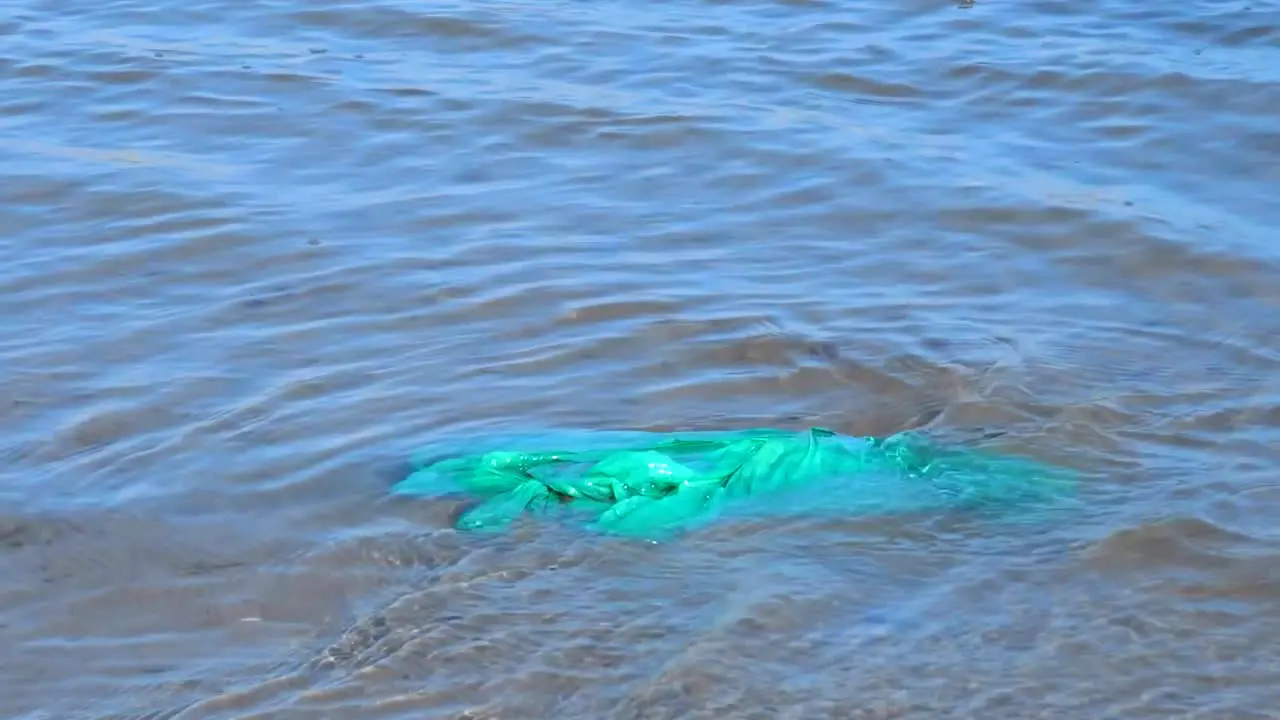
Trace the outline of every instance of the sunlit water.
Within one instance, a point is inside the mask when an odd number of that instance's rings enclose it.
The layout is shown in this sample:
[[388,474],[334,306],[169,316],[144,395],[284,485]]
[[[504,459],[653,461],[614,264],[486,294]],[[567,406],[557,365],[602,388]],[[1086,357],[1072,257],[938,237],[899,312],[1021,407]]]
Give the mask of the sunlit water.
[[[9,718],[1171,718],[1263,718],[1280,706],[1280,7],[1264,2],[705,2],[68,2],[0,2],[0,715]],[[948,440],[1063,465],[1080,476],[1079,509],[1056,524],[1008,525],[950,513],[844,519],[827,514],[730,520],[663,544],[595,537],[552,522],[522,522],[508,534],[472,536],[451,529],[463,501],[388,497],[411,452],[437,435],[554,427],[660,429],[816,425],[875,435],[916,427]]]

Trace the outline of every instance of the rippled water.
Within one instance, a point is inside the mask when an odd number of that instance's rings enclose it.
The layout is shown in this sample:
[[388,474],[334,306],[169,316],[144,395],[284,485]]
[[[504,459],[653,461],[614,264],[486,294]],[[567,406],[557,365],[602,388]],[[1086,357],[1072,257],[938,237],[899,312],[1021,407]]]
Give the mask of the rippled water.
[[[0,409],[0,712],[10,718],[1170,718],[1263,718],[1280,705],[1280,243],[1280,6],[1265,2],[709,2],[220,2],[0,2]],[[523,523],[511,535],[471,537],[450,530],[458,502],[387,498],[409,452],[439,434],[540,427],[672,429],[758,425],[884,434],[908,427],[1068,466],[1082,475],[1084,510],[1050,528],[1010,529],[963,517],[728,522],[664,545],[586,537],[550,523]]]

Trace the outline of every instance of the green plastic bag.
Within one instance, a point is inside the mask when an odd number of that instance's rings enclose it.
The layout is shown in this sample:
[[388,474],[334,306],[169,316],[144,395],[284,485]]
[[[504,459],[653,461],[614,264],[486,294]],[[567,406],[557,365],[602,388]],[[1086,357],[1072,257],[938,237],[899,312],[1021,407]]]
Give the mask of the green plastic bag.
[[457,520],[458,529],[501,530],[524,513],[572,516],[603,532],[658,538],[729,516],[820,514],[858,515],[911,513],[955,509],[1043,508],[1073,493],[1074,482],[1065,471],[1021,458],[995,456],[974,450],[939,446],[912,432],[881,438],[843,436],[820,427],[803,432],[769,429],[659,433],[620,431],[552,434],[509,439],[486,450],[438,447],[418,455],[412,473],[392,488],[399,495],[438,496],[460,493],[480,501]]

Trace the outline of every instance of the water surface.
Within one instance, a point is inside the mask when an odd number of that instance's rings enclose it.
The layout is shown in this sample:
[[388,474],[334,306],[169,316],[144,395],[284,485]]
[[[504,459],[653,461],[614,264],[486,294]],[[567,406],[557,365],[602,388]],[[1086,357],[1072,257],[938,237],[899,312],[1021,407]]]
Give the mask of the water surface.
[[[0,614],[0,714],[14,718],[1147,718],[1267,718],[1280,709],[1280,243],[1280,8],[1265,2],[709,2],[292,2],[0,2]],[[762,425],[883,434],[916,427],[950,440],[1064,465],[1080,475],[1083,511],[1034,532],[949,514],[891,518],[777,518],[723,523],[664,545],[587,536],[551,523],[522,523],[509,535],[474,537],[451,530],[461,502],[388,498],[410,452],[442,433],[494,433],[529,427],[699,429]]]

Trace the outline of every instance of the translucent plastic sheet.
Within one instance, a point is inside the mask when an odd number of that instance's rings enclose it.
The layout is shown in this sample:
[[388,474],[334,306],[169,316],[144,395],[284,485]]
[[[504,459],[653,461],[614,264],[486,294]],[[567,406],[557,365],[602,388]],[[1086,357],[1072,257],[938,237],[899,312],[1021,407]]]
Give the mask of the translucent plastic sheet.
[[550,514],[573,518],[603,532],[659,538],[731,515],[824,514],[860,515],[908,513],[952,509],[1030,509],[1046,507],[1074,493],[1074,480],[1066,471],[1023,458],[993,455],[972,449],[938,446],[919,434],[905,433],[881,439],[844,436],[819,427],[803,432],[769,429],[656,433],[622,431],[574,432],[489,441],[482,447],[433,448],[421,453],[411,474],[393,488],[395,494],[426,496],[464,494],[478,501],[457,520],[459,529],[501,530],[520,515]]

